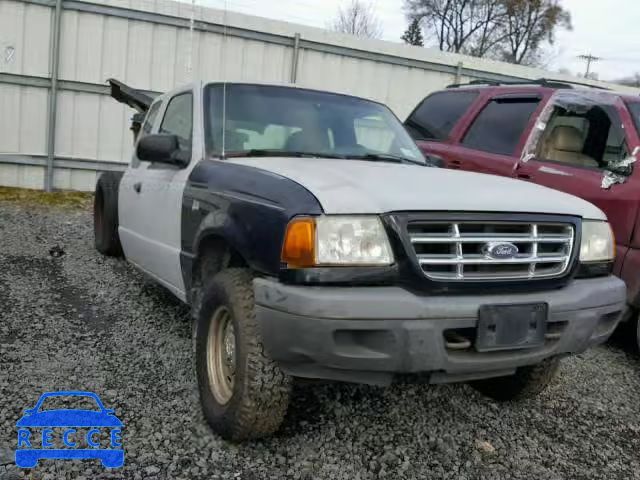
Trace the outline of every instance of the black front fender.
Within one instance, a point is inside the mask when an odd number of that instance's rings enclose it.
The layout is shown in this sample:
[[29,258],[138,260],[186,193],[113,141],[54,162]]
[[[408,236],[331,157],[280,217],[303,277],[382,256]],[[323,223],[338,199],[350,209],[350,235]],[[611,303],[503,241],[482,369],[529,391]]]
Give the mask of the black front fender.
[[[192,263],[197,256],[203,241],[212,236],[223,239],[229,247],[239,254],[247,265],[256,272],[275,276],[279,274],[282,243],[288,221],[296,215],[318,215],[323,213],[318,201],[310,192],[296,182],[258,168],[216,161],[204,160],[194,169],[185,188],[182,210],[182,254],[187,263]],[[191,278],[185,278],[185,284],[190,284]],[[190,275],[191,269],[186,269],[185,273]]]

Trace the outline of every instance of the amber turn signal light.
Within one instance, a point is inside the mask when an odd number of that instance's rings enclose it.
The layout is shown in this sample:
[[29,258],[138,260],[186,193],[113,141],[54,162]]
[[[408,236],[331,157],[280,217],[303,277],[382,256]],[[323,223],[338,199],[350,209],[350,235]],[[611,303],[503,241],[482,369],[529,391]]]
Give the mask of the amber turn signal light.
[[282,254],[281,258],[283,263],[287,264],[289,268],[301,268],[310,267],[315,265],[315,223],[313,219],[309,217],[294,218],[288,225],[285,236]]

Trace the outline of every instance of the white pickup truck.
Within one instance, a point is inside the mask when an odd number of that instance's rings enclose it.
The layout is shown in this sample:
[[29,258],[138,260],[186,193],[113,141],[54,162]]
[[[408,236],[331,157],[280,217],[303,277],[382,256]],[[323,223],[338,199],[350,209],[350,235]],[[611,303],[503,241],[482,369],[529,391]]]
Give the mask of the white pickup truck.
[[122,256],[191,306],[195,320],[195,352],[202,407],[213,429],[227,439],[238,441],[270,434],[279,427],[287,410],[293,378],[318,379],[387,385],[397,378],[447,382],[468,382],[497,401],[515,399],[540,392],[555,374],[560,358],[605,341],[617,325],[626,301],[623,281],[592,265],[609,265],[614,256],[614,239],[603,212],[588,202],[554,190],[511,179],[435,168],[425,159],[393,113],[384,105],[355,97],[291,87],[233,83],[195,83],[153,99],[112,80],[112,95],[143,113],[134,155],[124,174],[104,173],[97,182],[95,201],[95,244],[100,253]]

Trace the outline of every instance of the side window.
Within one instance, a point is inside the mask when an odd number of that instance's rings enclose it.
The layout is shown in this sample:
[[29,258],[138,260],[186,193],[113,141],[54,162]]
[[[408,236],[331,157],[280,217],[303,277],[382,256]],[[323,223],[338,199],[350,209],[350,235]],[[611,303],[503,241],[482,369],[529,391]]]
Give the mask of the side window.
[[191,93],[184,93],[176,96],[171,99],[167,107],[160,129],[160,133],[177,135],[180,149],[184,151],[191,151],[193,118],[193,97]]
[[142,127],[143,135],[146,135],[150,133],[152,129],[156,119],[160,107],[162,102],[158,101],[153,104],[150,108],[148,112],[145,120]]
[[473,122],[462,140],[462,144],[470,148],[492,153],[507,155],[513,155],[527,125],[540,100],[536,98],[502,98],[493,100],[486,105]]
[[555,106],[540,142],[537,155],[541,160],[545,160],[569,164],[575,166],[605,169],[609,162],[623,160],[630,154],[621,120],[614,106],[610,105],[589,105],[584,108],[569,110],[561,106]]
[[436,93],[426,98],[423,102],[412,114],[405,123],[409,132],[415,140],[445,140],[449,135],[453,128],[478,96],[478,92],[470,91],[456,90],[456,91]]
[[630,113],[632,117],[634,124],[639,135],[640,135],[640,102],[627,102],[627,106]]

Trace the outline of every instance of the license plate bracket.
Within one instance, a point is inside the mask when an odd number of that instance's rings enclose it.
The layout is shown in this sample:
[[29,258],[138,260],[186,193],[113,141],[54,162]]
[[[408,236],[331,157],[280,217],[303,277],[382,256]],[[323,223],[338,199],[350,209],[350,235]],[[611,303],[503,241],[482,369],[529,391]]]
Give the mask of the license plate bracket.
[[518,304],[484,305],[480,306],[478,314],[478,322],[476,336],[475,349],[480,352],[534,348],[544,345],[548,312],[548,303],[533,303],[531,304]]

